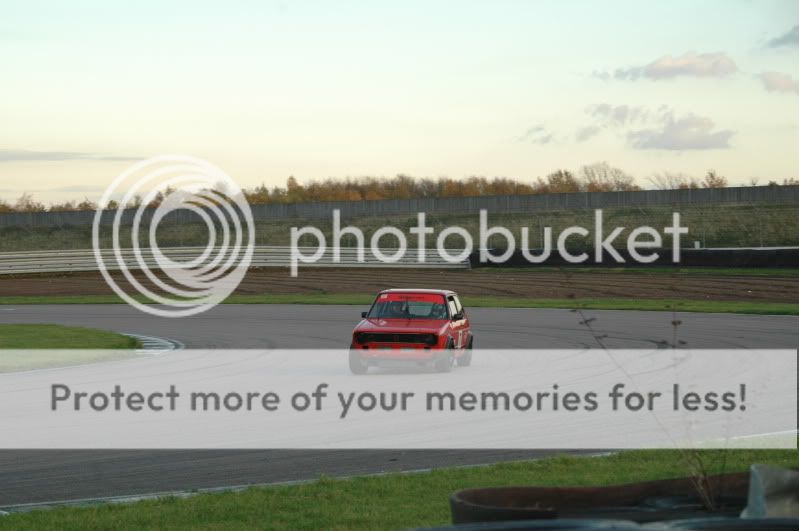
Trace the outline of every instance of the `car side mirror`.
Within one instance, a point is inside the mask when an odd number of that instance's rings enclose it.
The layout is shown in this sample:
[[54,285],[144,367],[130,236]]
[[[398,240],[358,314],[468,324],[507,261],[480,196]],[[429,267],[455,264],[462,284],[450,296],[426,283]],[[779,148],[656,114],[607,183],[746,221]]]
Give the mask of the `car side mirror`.
[[368,313],[369,312],[363,311],[361,313],[361,318],[366,318]]
[[463,312],[461,312],[454,315],[453,314],[452,320],[454,321],[463,319],[464,315]]

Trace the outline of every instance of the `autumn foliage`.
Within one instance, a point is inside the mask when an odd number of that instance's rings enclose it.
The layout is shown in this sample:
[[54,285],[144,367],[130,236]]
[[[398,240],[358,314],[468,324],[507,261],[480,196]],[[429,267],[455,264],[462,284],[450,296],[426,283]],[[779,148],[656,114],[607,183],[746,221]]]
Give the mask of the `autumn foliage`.
[[482,177],[471,177],[463,179],[441,178],[435,179],[425,178],[417,179],[404,175],[386,179],[370,177],[313,181],[305,186],[292,177],[288,179],[286,187],[269,188],[263,185],[245,192],[251,204],[276,203],[288,203],[310,201],[339,201],[395,199],[431,198],[558,193],[567,193],[585,191],[604,191],[639,190],[633,178],[622,171],[605,164],[584,167],[577,176],[570,171],[560,170],[531,182],[501,177],[490,178]]
[[[304,202],[431,198],[588,192],[631,191],[641,190],[633,176],[604,162],[582,167],[576,174],[566,170],[557,170],[544,177],[526,182],[518,179],[499,177],[490,178],[473,176],[464,179],[442,178],[415,178],[405,175],[388,178],[364,177],[313,181],[303,184],[293,177],[289,177],[285,186],[268,187],[264,185],[243,191],[250,204],[267,204]],[[702,180],[678,174],[660,174],[650,178],[651,185],[658,189],[721,188],[728,186],[727,179],[711,169]],[[13,204],[0,200],[0,212],[24,212],[96,210],[97,204],[87,199],[79,202],[72,201],[45,206],[26,193]],[[171,190],[160,193],[147,206],[156,207]],[[142,203],[138,196],[130,206],[137,207]],[[784,184],[798,184],[794,179],[786,180]],[[118,206],[114,202],[110,208]]]

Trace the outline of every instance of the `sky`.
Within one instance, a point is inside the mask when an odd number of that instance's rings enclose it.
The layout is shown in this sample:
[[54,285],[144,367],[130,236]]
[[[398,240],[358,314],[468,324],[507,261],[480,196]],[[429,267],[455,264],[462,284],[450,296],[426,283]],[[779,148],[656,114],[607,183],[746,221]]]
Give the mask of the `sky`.
[[293,2],[45,1],[6,2],[0,20],[0,62],[3,66],[0,105],[0,199],[13,200],[25,191],[46,202],[99,197],[114,177],[137,160],[166,153],[202,157],[225,171],[243,187],[283,185],[291,174],[301,181],[331,177],[411,175],[421,177],[505,176],[529,181],[560,168],[575,170],[602,160],[625,170],[646,187],[653,175],[668,172],[700,177],[711,168],[740,185],[799,177],[799,2],[793,1],[499,1]]

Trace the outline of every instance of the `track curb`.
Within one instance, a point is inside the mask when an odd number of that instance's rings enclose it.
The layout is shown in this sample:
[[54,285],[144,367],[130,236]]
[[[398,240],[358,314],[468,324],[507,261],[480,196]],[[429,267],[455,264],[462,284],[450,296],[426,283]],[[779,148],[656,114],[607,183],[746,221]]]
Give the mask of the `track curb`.
[[142,344],[141,348],[137,349],[137,353],[148,355],[157,355],[166,352],[176,350],[181,350],[185,348],[185,344],[179,341],[160,337],[128,333],[123,333],[122,335],[136,339]]

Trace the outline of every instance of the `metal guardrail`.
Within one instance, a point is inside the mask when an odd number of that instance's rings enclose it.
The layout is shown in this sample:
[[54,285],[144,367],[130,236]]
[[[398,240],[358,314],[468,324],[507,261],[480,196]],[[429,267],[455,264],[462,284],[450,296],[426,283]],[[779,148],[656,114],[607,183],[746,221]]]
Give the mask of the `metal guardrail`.
[[[0,253],[0,275],[37,273],[80,272],[100,270],[92,249]],[[417,253],[415,249],[408,249],[402,259],[394,263],[387,263],[379,260],[371,254],[369,249],[365,249],[364,262],[359,261],[356,248],[343,248],[339,248],[340,258],[337,263],[334,259],[334,249],[329,247],[316,263],[299,263],[300,267],[383,268],[403,268],[468,269],[470,265],[468,258],[458,263],[447,262],[433,249],[428,249],[424,263],[417,262]],[[291,251],[290,247],[272,246],[255,246],[250,267],[289,267],[291,263]],[[165,256],[176,262],[187,262],[199,257],[205,249],[204,247],[161,248]],[[142,265],[137,259],[133,249],[121,249],[120,254],[126,267],[132,270],[142,269]],[[108,270],[120,270],[112,249],[105,249],[100,252]],[[156,260],[149,248],[142,248],[142,263],[147,267],[158,268]],[[299,247],[300,252],[310,257],[317,248],[311,247]],[[397,250],[393,249],[381,249],[383,255],[390,256]],[[456,255],[459,251],[451,250],[449,254]],[[216,255],[211,253],[211,260]]]

